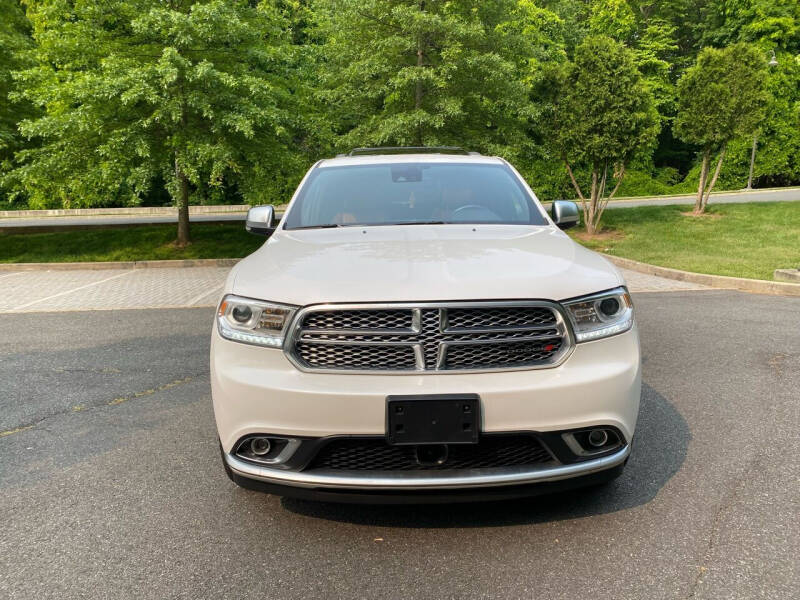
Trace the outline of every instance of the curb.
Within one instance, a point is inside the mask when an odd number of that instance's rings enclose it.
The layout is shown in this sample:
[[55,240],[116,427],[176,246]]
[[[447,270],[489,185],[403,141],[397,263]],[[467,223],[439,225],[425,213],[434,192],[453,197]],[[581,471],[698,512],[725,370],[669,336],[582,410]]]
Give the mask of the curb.
[[800,296],[800,284],[723,276],[690,272],[653,265],[611,255],[603,254],[603,256],[617,266],[647,274],[675,280],[698,284],[720,289],[735,289],[754,293],[796,296]]
[[776,269],[773,275],[776,280],[781,281],[789,282],[800,283],[800,269]]
[[241,260],[240,258],[222,258],[219,259],[156,260],[138,261],[78,262],[48,263],[0,263],[0,271],[56,271],[79,270],[120,270],[166,268],[218,267],[231,267]]

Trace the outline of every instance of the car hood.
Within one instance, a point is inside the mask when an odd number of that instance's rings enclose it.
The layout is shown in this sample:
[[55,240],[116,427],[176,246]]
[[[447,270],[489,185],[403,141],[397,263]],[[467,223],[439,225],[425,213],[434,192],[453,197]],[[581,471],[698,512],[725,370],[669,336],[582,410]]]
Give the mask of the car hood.
[[616,287],[625,283],[616,268],[601,256],[575,243],[554,226],[472,225],[408,225],[404,226],[358,227],[278,231],[260,249],[237,264],[229,280],[227,291],[243,296],[298,305],[334,302],[429,301],[500,299],[538,299],[561,300]]

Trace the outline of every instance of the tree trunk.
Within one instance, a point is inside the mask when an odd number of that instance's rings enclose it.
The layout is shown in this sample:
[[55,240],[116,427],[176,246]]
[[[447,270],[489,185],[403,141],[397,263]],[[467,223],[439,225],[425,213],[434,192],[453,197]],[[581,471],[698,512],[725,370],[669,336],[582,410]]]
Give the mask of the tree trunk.
[[589,204],[588,217],[585,224],[587,233],[593,236],[596,232],[596,228],[597,222],[596,218],[598,203],[598,195],[600,192],[600,186],[598,182],[598,173],[597,168],[593,168],[592,173],[592,178]]
[[580,200],[582,210],[583,214],[583,221],[585,225],[588,220],[588,209],[586,199],[583,194],[578,183],[577,182],[568,160],[564,157],[562,157],[567,171],[573,186]]
[[754,170],[754,166],[757,148],[758,135],[754,134],[751,154],[748,179],[746,190],[751,190],[752,188]]
[[[609,201],[615,196],[625,176],[625,166],[622,162],[619,167],[617,182],[611,193],[605,196],[605,200],[602,195],[599,199],[599,205],[596,216],[596,223],[598,226]],[[606,188],[606,177],[607,173],[604,173],[604,191]],[[607,164],[606,166],[606,172],[607,170]]]
[[715,185],[721,170],[721,166],[726,152],[726,147],[727,146],[723,145],[720,154],[713,176],[709,185],[706,192],[702,207],[702,211],[705,211],[712,190]]
[[697,215],[701,214],[703,209],[703,198],[705,190],[705,187],[708,175],[708,171],[710,155],[710,148],[708,148],[704,151],[700,175],[697,195],[694,210],[694,214]]
[[190,237],[189,212],[189,189],[188,180],[186,176],[180,168],[176,158],[175,165],[175,171],[178,188],[178,226],[177,247],[184,247],[191,243]]

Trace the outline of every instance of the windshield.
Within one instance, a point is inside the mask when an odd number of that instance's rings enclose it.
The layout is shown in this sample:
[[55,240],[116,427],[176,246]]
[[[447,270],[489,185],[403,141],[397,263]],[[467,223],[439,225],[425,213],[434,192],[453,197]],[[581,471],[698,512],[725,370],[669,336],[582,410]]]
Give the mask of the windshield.
[[285,229],[374,225],[393,225],[475,223],[546,225],[546,221],[515,174],[505,164],[435,163],[385,163],[369,165],[315,168],[304,184],[286,220]]

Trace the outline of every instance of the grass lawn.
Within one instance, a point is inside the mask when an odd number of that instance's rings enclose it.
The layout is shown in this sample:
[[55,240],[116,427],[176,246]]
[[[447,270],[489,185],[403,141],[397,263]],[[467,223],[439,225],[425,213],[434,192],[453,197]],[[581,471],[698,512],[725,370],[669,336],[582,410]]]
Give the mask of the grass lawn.
[[173,245],[177,231],[177,225],[171,224],[124,228],[69,231],[61,233],[14,234],[0,234],[0,263],[26,262],[121,261],[176,259],[223,258],[236,258],[246,256],[264,243],[265,238],[246,233],[243,222],[219,224],[192,223],[191,228],[192,244],[180,250]]
[[713,205],[713,196],[706,217],[693,217],[684,215],[692,210],[692,206],[661,206],[607,209],[603,216],[604,231],[594,238],[587,238],[581,229],[570,230],[571,236],[591,249],[647,263],[689,271],[722,275],[772,280],[776,268],[796,268],[800,266],[800,202],[787,202]]

